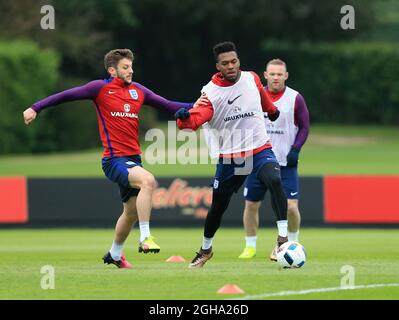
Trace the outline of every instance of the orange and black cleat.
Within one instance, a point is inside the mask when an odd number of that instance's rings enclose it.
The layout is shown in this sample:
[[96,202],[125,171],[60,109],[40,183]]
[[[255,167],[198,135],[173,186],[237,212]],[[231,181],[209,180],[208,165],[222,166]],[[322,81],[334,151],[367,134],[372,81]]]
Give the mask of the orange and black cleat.
[[196,253],[196,255],[192,261],[189,265],[189,268],[199,268],[203,267],[205,263],[213,257],[212,247],[209,247],[211,248],[205,250],[201,248],[200,248],[199,252]]

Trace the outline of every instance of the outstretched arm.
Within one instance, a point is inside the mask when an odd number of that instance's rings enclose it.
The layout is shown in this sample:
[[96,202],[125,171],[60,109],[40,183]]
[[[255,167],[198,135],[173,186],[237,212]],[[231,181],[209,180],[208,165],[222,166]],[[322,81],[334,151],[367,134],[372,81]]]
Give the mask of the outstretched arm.
[[201,95],[199,99],[196,102],[193,109],[188,110],[180,109],[175,115],[179,129],[189,129],[196,130],[203,124],[207,122],[212,119],[214,112],[212,104],[205,95]]
[[50,96],[35,103],[30,107],[26,109],[23,113],[23,117],[26,125],[32,122],[40,111],[48,107],[57,105],[65,102],[79,100],[91,99],[95,99],[104,84],[103,80],[96,80],[90,82],[85,85],[69,89]]
[[181,108],[189,109],[193,107],[193,103],[185,103],[173,101],[168,100],[152,91],[144,86],[138,83],[134,83],[135,85],[143,91],[145,97],[144,100],[144,104],[154,107],[158,109],[162,109],[167,111],[173,114],[179,110]]

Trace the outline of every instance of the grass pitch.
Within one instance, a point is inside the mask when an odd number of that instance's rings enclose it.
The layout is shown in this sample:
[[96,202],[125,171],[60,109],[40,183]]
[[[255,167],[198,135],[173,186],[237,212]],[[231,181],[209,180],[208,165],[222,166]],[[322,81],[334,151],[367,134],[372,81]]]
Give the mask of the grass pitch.
[[[118,269],[112,265],[103,265],[101,258],[110,247],[113,235],[113,229],[3,229],[0,233],[0,299],[108,299],[161,300],[165,299],[180,300],[223,299],[233,298],[250,299],[399,299],[399,261],[398,257],[399,233],[393,229],[301,229],[301,242],[307,250],[308,260],[302,269],[279,270],[277,264],[267,259],[275,240],[276,229],[261,229],[258,236],[258,256],[246,262],[237,258],[244,246],[243,229],[221,228],[217,233],[214,244],[214,257],[201,269],[187,269],[188,263],[201,245],[202,229],[151,229],[161,247],[160,254],[141,254],[137,253],[138,231],[136,227],[126,243],[125,250],[127,258],[133,265],[133,269]],[[39,272],[46,264],[55,268],[55,288],[46,290],[41,288],[42,277],[47,275]],[[220,295],[215,292],[227,283],[234,283],[244,290],[246,294],[232,295]],[[340,290],[341,282],[348,283],[344,265],[353,267],[355,290]],[[182,255],[187,263],[168,263],[164,261],[171,255]]]

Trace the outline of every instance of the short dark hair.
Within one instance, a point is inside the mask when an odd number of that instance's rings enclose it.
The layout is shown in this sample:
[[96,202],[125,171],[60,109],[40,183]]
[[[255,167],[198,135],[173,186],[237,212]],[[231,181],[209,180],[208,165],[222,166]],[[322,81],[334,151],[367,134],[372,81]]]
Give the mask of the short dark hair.
[[268,66],[271,65],[281,65],[285,66],[286,70],[287,68],[286,63],[282,60],[278,58],[276,58],[271,60],[267,63],[266,68],[266,70]]
[[237,53],[236,47],[234,43],[232,42],[223,42],[216,44],[213,48],[213,53],[217,63],[218,59],[218,56],[222,53],[229,52],[233,51]]
[[134,56],[131,50],[129,49],[113,49],[106,54],[104,58],[104,65],[107,71],[109,67],[113,67],[116,68],[117,65],[121,59],[126,58],[132,61],[134,60]]

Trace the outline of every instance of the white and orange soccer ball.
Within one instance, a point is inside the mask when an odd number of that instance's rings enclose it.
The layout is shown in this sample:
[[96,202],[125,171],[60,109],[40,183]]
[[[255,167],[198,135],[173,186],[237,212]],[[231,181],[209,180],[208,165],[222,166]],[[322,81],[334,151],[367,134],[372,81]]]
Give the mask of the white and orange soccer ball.
[[279,247],[277,253],[277,261],[279,265],[283,268],[301,268],[305,264],[306,260],[306,252],[304,247],[300,243],[292,241],[288,241]]

